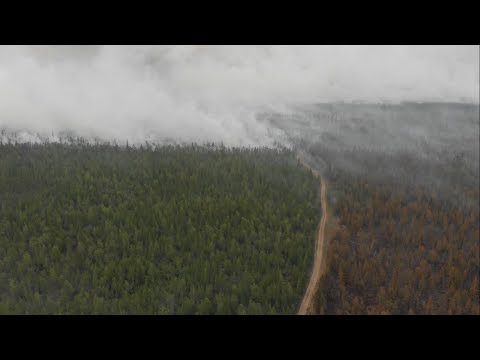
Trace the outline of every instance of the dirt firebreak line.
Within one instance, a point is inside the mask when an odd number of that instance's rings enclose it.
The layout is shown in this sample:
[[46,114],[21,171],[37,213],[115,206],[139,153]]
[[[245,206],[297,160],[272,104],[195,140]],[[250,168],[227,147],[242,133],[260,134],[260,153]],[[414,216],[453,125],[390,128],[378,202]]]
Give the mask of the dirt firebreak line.
[[321,187],[321,202],[322,212],[317,237],[315,243],[315,247],[314,262],[309,282],[298,312],[298,315],[304,315],[311,314],[317,287],[322,274],[322,266],[325,238],[325,230],[327,213],[326,192],[326,183],[324,179],[320,174],[320,173],[313,169],[303,161],[299,159],[302,164],[311,171],[320,179]]

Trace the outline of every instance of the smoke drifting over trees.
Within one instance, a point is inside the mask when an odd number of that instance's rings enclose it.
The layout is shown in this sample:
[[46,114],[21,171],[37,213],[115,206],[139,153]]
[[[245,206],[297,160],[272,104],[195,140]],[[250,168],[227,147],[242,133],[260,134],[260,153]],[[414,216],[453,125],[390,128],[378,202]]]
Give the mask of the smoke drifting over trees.
[[[0,185],[3,195],[0,241],[5,257],[0,262],[0,293],[8,294],[0,305],[0,313],[292,313],[297,307],[310,263],[309,242],[312,246],[319,205],[317,180],[302,168],[296,157],[320,171],[329,184],[328,201],[326,276],[317,293],[318,313],[423,313],[478,314],[479,235],[479,46],[1,46],[0,53]],[[193,142],[207,146],[176,146]],[[88,145],[99,140],[111,143]]]
[[428,101],[478,103],[479,89],[479,59],[478,46],[1,46],[0,54],[0,127],[11,131],[37,133],[50,136],[65,130],[81,136],[135,142],[172,140],[188,142],[216,141],[231,145],[272,145],[276,142],[284,142],[283,132],[259,119],[258,113],[272,111],[284,113],[293,105],[340,101],[353,102],[387,103],[405,101]]

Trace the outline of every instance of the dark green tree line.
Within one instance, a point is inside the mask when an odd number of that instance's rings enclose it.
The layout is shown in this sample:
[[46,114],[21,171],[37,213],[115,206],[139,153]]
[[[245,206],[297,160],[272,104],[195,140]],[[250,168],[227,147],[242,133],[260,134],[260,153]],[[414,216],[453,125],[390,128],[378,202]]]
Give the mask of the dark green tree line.
[[295,161],[292,151],[257,148],[253,149],[233,149],[209,146],[144,146],[136,148],[104,144],[90,145],[79,141],[69,144],[0,144],[0,314],[286,314],[295,312],[303,293],[312,261],[312,246],[319,217],[318,181]]

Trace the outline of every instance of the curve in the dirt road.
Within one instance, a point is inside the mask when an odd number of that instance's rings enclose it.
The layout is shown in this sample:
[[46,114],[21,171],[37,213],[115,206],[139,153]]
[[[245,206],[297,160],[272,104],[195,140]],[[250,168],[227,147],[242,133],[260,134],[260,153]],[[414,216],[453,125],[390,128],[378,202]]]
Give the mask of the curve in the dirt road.
[[302,164],[313,172],[320,180],[321,184],[321,205],[322,209],[321,220],[318,228],[318,232],[315,243],[314,263],[309,282],[298,312],[298,315],[306,315],[312,313],[313,302],[318,283],[322,275],[322,266],[325,237],[325,229],[327,212],[326,195],[326,183],[322,176],[303,161],[299,159]]

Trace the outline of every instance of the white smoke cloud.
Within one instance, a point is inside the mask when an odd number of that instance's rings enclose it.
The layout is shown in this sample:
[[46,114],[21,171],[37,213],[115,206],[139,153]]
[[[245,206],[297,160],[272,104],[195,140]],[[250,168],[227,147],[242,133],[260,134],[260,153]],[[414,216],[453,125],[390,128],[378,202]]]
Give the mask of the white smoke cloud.
[[221,141],[230,145],[271,145],[276,136],[267,126],[256,120],[255,111],[270,109],[278,110],[283,106],[300,103],[343,101],[385,102],[414,101],[479,102],[479,46],[0,46],[0,127],[46,133],[71,130],[83,136],[94,136],[107,139],[142,141],[149,139],[170,138],[182,141]]

